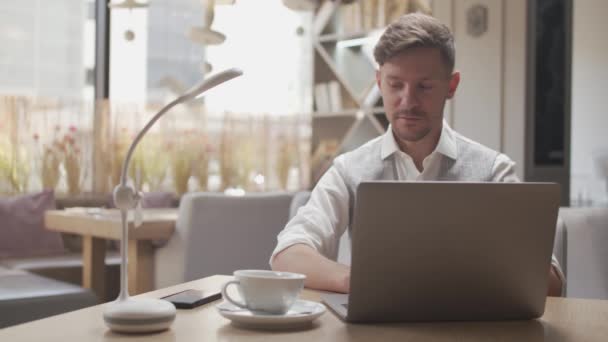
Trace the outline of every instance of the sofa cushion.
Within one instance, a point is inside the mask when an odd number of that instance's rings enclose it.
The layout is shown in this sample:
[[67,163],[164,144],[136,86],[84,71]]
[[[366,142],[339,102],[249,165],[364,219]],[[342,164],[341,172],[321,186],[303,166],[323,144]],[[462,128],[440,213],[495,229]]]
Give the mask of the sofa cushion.
[[[69,253],[48,257],[15,258],[5,259],[0,262],[0,267],[5,267],[18,270],[33,271],[41,269],[58,268],[82,268],[83,262],[82,254],[78,253]],[[120,265],[120,252],[110,252],[105,254],[105,265]]]
[[46,190],[38,193],[23,195],[7,198],[0,198],[0,221],[2,224],[0,227],[0,258],[31,256],[39,256],[59,254],[64,252],[63,242],[60,233],[47,230],[44,227],[44,211],[55,208],[54,194],[52,190]]
[[[27,271],[27,272],[48,278],[77,285],[82,284],[82,271],[83,259],[81,253],[68,253],[60,255],[43,257],[27,258],[4,259],[0,261],[0,270],[3,267],[21,272]],[[107,301],[115,299],[118,295],[120,279],[120,253],[111,251],[106,253],[105,260],[105,287],[106,297],[100,299]]]
[[563,220],[567,232],[566,237],[566,252],[565,256],[567,272],[567,296],[577,298],[601,299],[608,300],[608,208],[560,208],[560,216]]
[[5,269],[0,266],[0,328],[30,321],[94,305],[98,303],[97,299],[91,290],[39,276],[22,271]]

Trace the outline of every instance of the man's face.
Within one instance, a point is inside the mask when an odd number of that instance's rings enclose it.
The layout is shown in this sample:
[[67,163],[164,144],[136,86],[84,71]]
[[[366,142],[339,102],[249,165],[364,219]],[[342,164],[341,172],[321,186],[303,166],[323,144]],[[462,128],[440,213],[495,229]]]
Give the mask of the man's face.
[[[435,48],[414,48],[391,58],[380,67],[377,73],[377,80],[383,99],[384,107],[388,119],[392,126],[393,132],[397,140],[403,142],[417,142],[428,136],[438,136],[442,126],[444,104],[448,98],[452,98],[458,85],[459,79],[459,72],[451,73],[442,58],[439,50]],[[433,132],[438,135],[428,135]]]

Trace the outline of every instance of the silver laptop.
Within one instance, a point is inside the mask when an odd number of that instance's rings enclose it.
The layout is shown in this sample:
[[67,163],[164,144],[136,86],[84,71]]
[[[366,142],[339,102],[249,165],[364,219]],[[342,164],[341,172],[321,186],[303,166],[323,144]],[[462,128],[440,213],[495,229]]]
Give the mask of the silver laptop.
[[347,322],[501,320],[535,319],[543,314],[560,197],[559,185],[551,183],[475,183],[453,182],[363,182],[357,189],[353,224],[350,294],[323,294],[323,301]]

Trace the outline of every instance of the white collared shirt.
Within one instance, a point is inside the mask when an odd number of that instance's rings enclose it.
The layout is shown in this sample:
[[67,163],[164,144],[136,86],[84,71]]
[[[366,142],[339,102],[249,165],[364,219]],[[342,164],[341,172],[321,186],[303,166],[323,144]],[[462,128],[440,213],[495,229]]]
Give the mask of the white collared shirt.
[[[305,244],[311,247],[329,259],[337,260],[339,240],[347,227],[349,216],[349,196],[347,188],[342,177],[333,165],[321,178],[312,192],[308,203],[299,210],[297,214],[278,235],[278,242],[270,260],[277,254],[286,248],[295,244]],[[382,137],[381,156],[383,160],[396,153],[395,163],[397,170],[397,180],[404,181],[412,181],[435,180],[438,175],[441,162],[443,158],[458,159],[458,153],[453,131],[444,120],[443,126],[438,143],[434,151],[423,160],[423,169],[420,173],[409,155],[400,150],[394,137],[390,126]],[[493,164],[491,182],[520,182],[515,172],[515,163],[505,154],[500,153],[496,158]],[[565,285],[565,279],[554,256],[553,262]]]
[[[394,137],[390,125],[382,138],[381,157],[383,160],[396,153],[397,180],[406,181],[428,181],[437,179],[442,159],[447,157],[453,159],[457,159],[457,149],[453,131],[444,120],[442,131],[437,145],[434,151],[423,160],[423,170],[421,173],[416,167],[412,158],[400,149]],[[492,170],[492,182],[520,182],[515,172],[515,163],[508,157],[504,154],[500,153],[495,160]]]

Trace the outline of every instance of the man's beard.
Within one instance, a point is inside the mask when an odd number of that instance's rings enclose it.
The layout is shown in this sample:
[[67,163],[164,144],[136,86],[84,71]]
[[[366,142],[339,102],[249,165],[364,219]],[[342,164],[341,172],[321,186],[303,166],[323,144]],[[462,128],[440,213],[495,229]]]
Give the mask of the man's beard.
[[412,142],[417,142],[421,140],[428,135],[431,131],[430,127],[424,127],[418,130],[409,130],[405,131],[401,129],[394,130],[395,133],[399,139],[399,140],[403,141]]
[[[412,142],[416,142],[421,140],[428,135],[431,131],[431,126],[427,124],[428,125],[421,125],[420,127],[412,128],[402,128],[398,125],[393,125],[393,131],[397,138],[402,141]],[[401,116],[406,116],[412,118],[418,118],[423,121],[427,121],[427,116],[424,112],[416,111],[418,110],[408,111],[403,110],[395,113],[393,117],[395,121]]]

